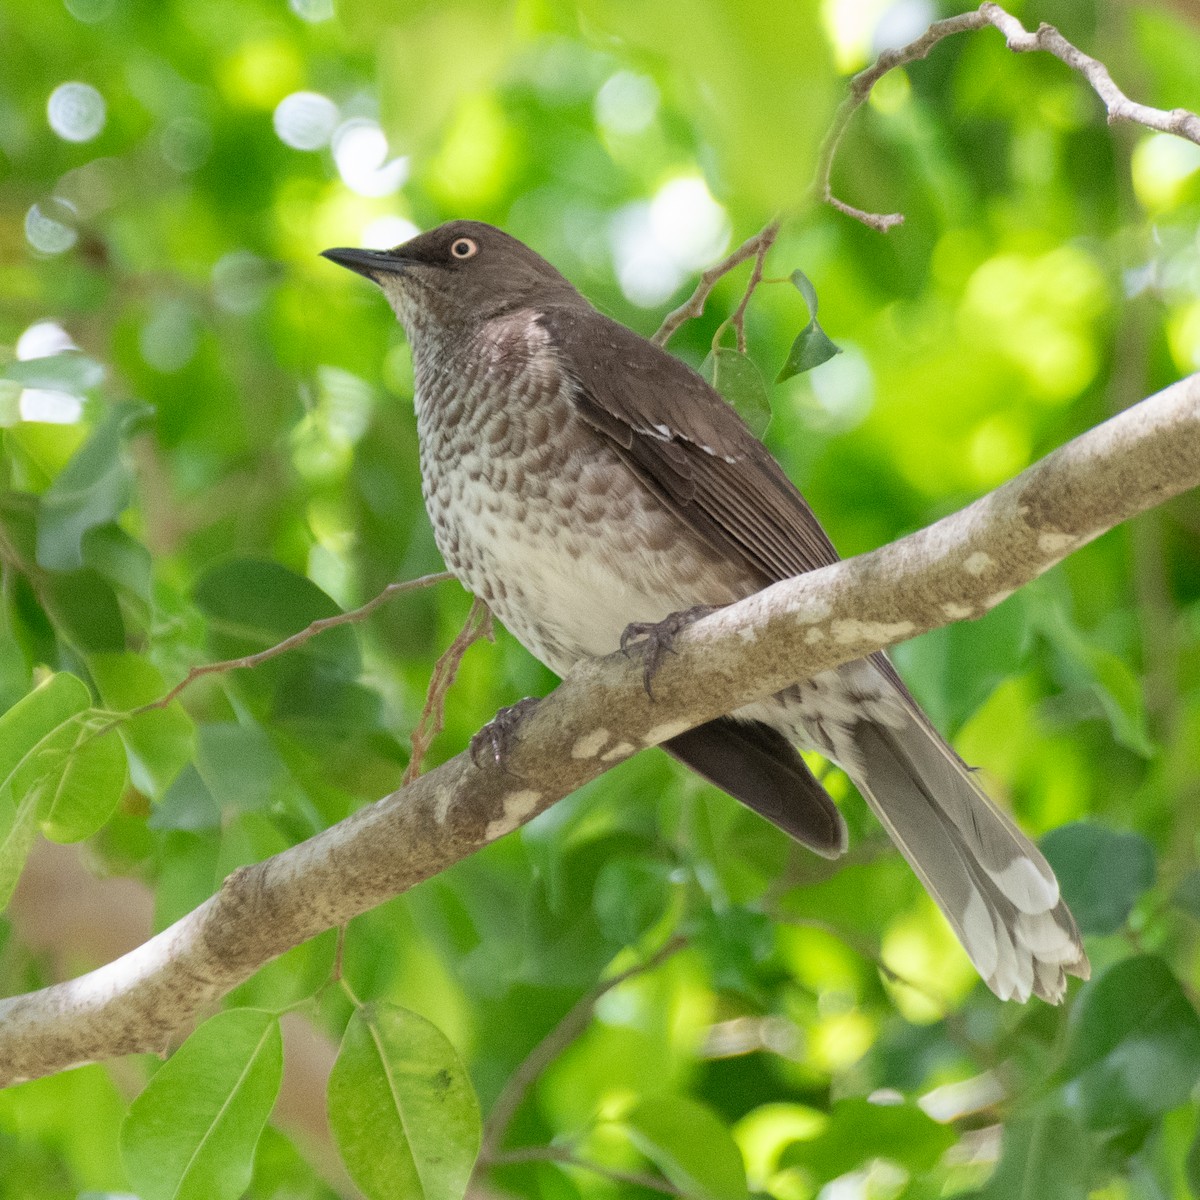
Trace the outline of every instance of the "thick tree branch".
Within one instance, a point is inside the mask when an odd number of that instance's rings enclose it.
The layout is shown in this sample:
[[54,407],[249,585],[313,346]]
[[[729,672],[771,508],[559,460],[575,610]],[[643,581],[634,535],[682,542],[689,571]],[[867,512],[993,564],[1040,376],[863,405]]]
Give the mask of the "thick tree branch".
[[518,827],[559,799],[635,752],[808,676],[949,622],[976,617],[1107,529],[1200,483],[1200,379],[1197,373],[1074,440],[962,511],[877,551],[780,583],[698,622],[681,635],[656,678],[653,701],[642,687],[641,664],[620,654],[584,662],[522,724],[505,769],[462,755],[298,846],[232,874],[210,900],[136,950],[79,979],[0,1002],[0,1085],[44,1075],[81,1062],[164,1048],[175,1033],[266,962],[301,942],[381,903]]

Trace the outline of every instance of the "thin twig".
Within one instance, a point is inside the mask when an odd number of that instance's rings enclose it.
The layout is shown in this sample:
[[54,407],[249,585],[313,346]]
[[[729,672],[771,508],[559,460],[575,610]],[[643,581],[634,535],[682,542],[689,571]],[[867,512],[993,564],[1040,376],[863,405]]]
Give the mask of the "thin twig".
[[238,669],[251,668],[293,649],[328,629],[360,621],[397,595],[451,580],[455,577],[448,572],[437,572],[416,579],[391,583],[374,598],[358,608],[314,621],[304,629],[277,644],[259,652],[237,658],[193,666],[184,678],[160,698],[137,707],[122,716],[123,720],[151,711],[166,708],[189,686],[201,677]]
[[678,329],[688,320],[700,317],[703,313],[706,301],[719,280],[746,260],[758,255],[765,241],[768,248],[778,234],[780,221],[775,219],[763,229],[741,244],[724,259],[703,272],[695,290],[688,300],[668,315],[651,340],[656,344],[663,347]]
[[776,218],[759,233],[759,243],[752,272],[741,300],[731,318],[731,322],[736,332],[738,351],[746,354],[747,346],[744,324],[747,307],[755,291],[762,280],[765,259],[778,234],[780,227],[780,219]]
[[469,647],[481,638],[494,639],[491,616],[485,602],[474,596],[471,608],[459,633],[438,660],[431,676],[423,709],[413,731],[411,756],[403,777],[403,786],[409,785],[420,775],[424,759],[432,742],[444,727],[446,696],[455,679],[463,657]]
[[656,968],[685,946],[685,938],[677,936],[667,941],[661,948],[643,962],[598,983],[578,1000],[561,1019],[529,1053],[512,1074],[495,1102],[484,1126],[479,1157],[481,1164],[486,1165],[494,1161],[510,1124],[532,1085],[553,1060],[577,1037],[586,1029],[592,1018],[594,1007],[605,994],[631,978]]
[[672,1196],[683,1197],[689,1195],[667,1180],[645,1172],[627,1171],[580,1158],[567,1148],[552,1146],[538,1147],[524,1147],[501,1153],[490,1160],[488,1165],[497,1166],[543,1161],[574,1167],[596,1173],[614,1181],[638,1186]]
[[1019,20],[990,0],[985,0],[978,10],[935,22],[918,38],[904,46],[883,52],[873,65],[851,77],[848,94],[838,108],[820,148],[812,192],[821,201],[883,234],[905,220],[902,213],[879,214],[861,210],[833,196],[831,182],[832,166],[840,143],[854,113],[865,103],[876,83],[894,68],[925,58],[933,47],[949,36],[993,26],[1004,35],[1008,48],[1015,53],[1042,51],[1052,54],[1084,77],[1105,105],[1109,124],[1126,120],[1200,144],[1200,117],[1186,109],[1175,109],[1169,112],[1133,102],[1116,86],[1104,64],[1080,51],[1053,27],[1044,23],[1033,33],[1026,30]]

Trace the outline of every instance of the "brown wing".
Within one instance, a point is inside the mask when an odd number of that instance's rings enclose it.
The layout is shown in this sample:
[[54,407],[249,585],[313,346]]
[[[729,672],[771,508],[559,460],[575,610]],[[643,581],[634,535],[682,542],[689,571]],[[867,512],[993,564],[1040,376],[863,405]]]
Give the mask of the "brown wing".
[[734,411],[695,371],[657,346],[589,308],[563,307],[548,307],[540,317],[577,387],[576,400],[580,414],[610,441],[632,468],[685,522],[720,551],[743,560],[761,576],[764,585],[836,562],[839,556],[803,497]]
[[[606,436],[634,471],[696,532],[723,553],[740,558],[760,575],[764,586],[839,561],[836,550],[803,496],[728,403],[694,369],[620,324],[584,305],[547,307],[539,317],[575,383],[578,411],[596,430]],[[908,702],[926,726],[933,729],[886,655],[881,652],[870,659]]]

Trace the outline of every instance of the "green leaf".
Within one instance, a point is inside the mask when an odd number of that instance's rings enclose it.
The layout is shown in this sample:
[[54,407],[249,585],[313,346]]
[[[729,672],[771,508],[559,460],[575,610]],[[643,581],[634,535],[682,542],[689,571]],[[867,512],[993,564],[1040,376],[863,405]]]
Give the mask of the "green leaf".
[[776,379],[779,384],[794,376],[808,371],[822,364],[841,352],[840,348],[828,338],[817,320],[818,302],[815,290],[811,282],[803,272],[798,269],[791,274],[792,282],[802,295],[810,312],[810,320],[793,341],[784,365]]
[[1058,877],[1062,893],[1084,934],[1111,934],[1123,926],[1136,902],[1153,885],[1155,874],[1154,848],[1142,835],[1114,831],[1099,825],[1077,822],[1056,829],[1043,838],[1040,847]]
[[105,371],[103,365],[79,351],[68,351],[60,353],[21,361],[13,361],[0,366],[0,377],[19,383],[25,387],[62,391],[79,394],[99,386],[104,381]]
[[623,945],[632,944],[661,917],[670,899],[669,867],[664,863],[643,857],[622,857],[614,857],[602,867],[596,879],[593,897],[593,907],[602,930],[609,939]]
[[728,1129],[710,1109],[685,1096],[662,1096],[644,1100],[625,1116],[622,1122],[638,1149],[659,1167],[665,1176],[687,1195],[706,1200],[748,1200],[749,1194],[742,1156]]
[[1086,1200],[1090,1192],[1091,1163],[1095,1153],[1092,1142],[1071,1113],[1052,1101],[1025,1116],[1009,1122],[1004,1131],[1000,1163],[988,1184],[978,1195],[979,1200]]
[[200,725],[197,730],[195,766],[203,783],[219,807],[249,811],[270,809],[274,803],[284,801],[291,791],[292,781],[283,762],[268,736],[259,725],[229,722]]
[[714,350],[711,366],[713,386],[734,409],[756,436],[761,439],[770,423],[772,412],[766,386],[758,367],[748,356],[733,348],[724,347]]
[[1200,869],[1193,869],[1180,882],[1171,897],[1171,902],[1194,919],[1200,920]]
[[[236,657],[266,649],[303,629],[314,620],[340,614],[341,608],[312,581],[275,562],[252,559],[236,559],[218,565],[203,576],[195,590],[195,601],[212,623],[214,649],[223,657]],[[362,668],[356,636],[351,628],[342,625],[322,633],[288,654],[286,660],[317,659],[341,678],[355,679]],[[277,660],[261,670],[278,671],[287,667],[285,660]]]
[[278,1094],[282,1068],[282,1045],[277,1017],[270,1013],[249,1009],[223,1011],[200,1026],[159,1070],[131,1106],[120,1135],[122,1155],[131,1180],[142,1200],[238,1200],[251,1180],[255,1148]]
[[48,773],[63,762],[61,740],[74,741],[79,715],[90,706],[90,694],[85,684],[72,674],[60,673],[48,679],[0,716],[0,908],[8,903],[35,836],[41,783]]
[[113,731],[96,737],[95,728],[106,719],[99,715],[94,721],[79,723],[73,742],[66,751],[61,769],[42,783],[38,814],[44,834],[55,842],[69,843],[89,837],[105,825],[119,804],[126,779],[126,757],[122,743]]
[[1185,1101],[1200,1077],[1200,1020],[1165,961],[1153,956],[1138,956],[1118,962],[1082,990],[1070,1024],[1064,1063],[1055,1078],[1068,1082],[1068,1094],[1078,1097],[1085,1124],[1094,1129],[1115,1129],[1157,1117]]
[[[151,710],[123,722],[119,727],[119,735],[126,748],[131,781],[140,792],[156,800],[162,798],[182,768],[191,760],[194,729],[192,721],[176,700],[164,709]],[[154,701],[167,693],[168,686],[160,671],[144,657],[130,653],[94,654],[88,657],[88,666],[105,705],[116,711],[128,711]]]
[[0,794],[0,910],[6,907],[12,895],[36,836],[39,793],[36,789],[15,803],[10,790]]
[[123,588],[149,605],[152,598],[152,577],[151,556],[148,549],[115,523],[93,526],[84,535],[82,541],[82,557],[85,565],[97,572],[115,586]]
[[392,1004],[366,1004],[351,1017],[329,1081],[328,1100],[330,1126],[349,1175],[370,1200],[459,1200],[466,1192],[482,1132],[477,1101],[465,1069],[451,1044],[437,1028],[418,1014]]
[[949,1147],[957,1142],[958,1136],[952,1128],[938,1123],[914,1104],[874,1104],[861,1096],[836,1101],[831,1111],[829,1124],[815,1137],[790,1144],[781,1157],[780,1167],[803,1166],[818,1180],[829,1180],[852,1171],[875,1158],[885,1158],[902,1165],[911,1173],[926,1171],[933,1167]]
[[1065,688],[1076,688],[1090,694],[1099,706],[1100,713],[1107,721],[1116,741],[1143,757],[1152,757],[1156,751],[1148,731],[1142,687],[1126,662],[1111,652],[1090,643],[1068,617],[1062,604],[1054,603],[1030,608],[1031,618],[1057,652],[1056,674]]
[[124,622],[118,600],[110,583],[93,569],[47,574],[41,590],[46,609],[51,615],[58,634],[80,652],[119,652],[125,650],[126,638]]
[[37,561],[39,566],[56,571],[71,571],[83,568],[82,540],[91,528],[112,522],[126,507],[131,496],[132,474],[125,453],[125,443],[132,432],[148,418],[152,411],[146,404],[126,402],[113,407],[81,448],[75,453],[44,494],[38,511],[37,532]]

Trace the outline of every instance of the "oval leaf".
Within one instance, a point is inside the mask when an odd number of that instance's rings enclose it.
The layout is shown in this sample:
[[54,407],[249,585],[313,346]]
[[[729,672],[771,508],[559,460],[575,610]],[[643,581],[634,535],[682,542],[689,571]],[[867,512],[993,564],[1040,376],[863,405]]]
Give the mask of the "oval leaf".
[[735,410],[757,437],[761,438],[769,424],[772,414],[765,383],[758,368],[748,356],[732,348],[725,347],[715,350],[713,365],[713,386]]
[[123,745],[114,732],[95,737],[93,725],[81,723],[75,739],[64,758],[61,769],[45,781],[39,800],[38,814],[45,836],[57,842],[74,842],[88,837],[105,825],[119,803],[126,779],[126,759]]
[[798,374],[806,372],[822,364],[841,352],[840,348],[828,338],[814,317],[797,336],[790,350],[786,361],[775,382],[782,382]]
[[1113,831],[1098,825],[1078,822],[1054,830],[1042,840],[1041,847],[1059,880],[1063,895],[1084,934],[1110,934],[1121,928],[1137,900],[1153,885],[1155,874],[1154,850],[1150,843],[1138,834]]
[[710,1109],[687,1097],[663,1096],[643,1101],[627,1114],[623,1122],[634,1144],[685,1194],[707,1200],[748,1200],[749,1194],[742,1157],[730,1132]]
[[74,455],[42,496],[37,519],[37,565],[56,571],[71,571],[83,568],[82,539],[91,528],[112,522],[127,506],[132,488],[132,472],[126,458],[125,445],[129,436],[152,412],[149,406],[135,402],[126,402],[113,407],[85,443]]
[[393,1004],[364,1005],[350,1019],[328,1086],[329,1123],[349,1175],[370,1200],[462,1200],[478,1150],[481,1132],[478,1103],[466,1072],[452,1045],[434,1025],[415,1013]]
[[278,1092],[282,1069],[282,1045],[277,1017],[251,1008],[222,1012],[199,1027],[157,1073],[130,1108],[121,1133],[122,1156],[132,1182],[142,1200],[238,1200],[251,1181],[255,1149]]
[[1200,1020],[1165,962],[1155,956],[1139,956],[1119,962],[1082,990],[1070,1027],[1064,1064],[1058,1074],[1079,1096],[1085,1122],[1094,1129],[1112,1129],[1154,1118],[1184,1102],[1200,1077]]
[[62,673],[53,676],[0,715],[0,908],[6,906],[18,879],[35,836],[41,790],[38,785],[50,765],[64,761],[60,752],[57,757],[51,752],[56,738],[73,737],[79,714],[89,708],[90,696],[86,685],[74,675]]

